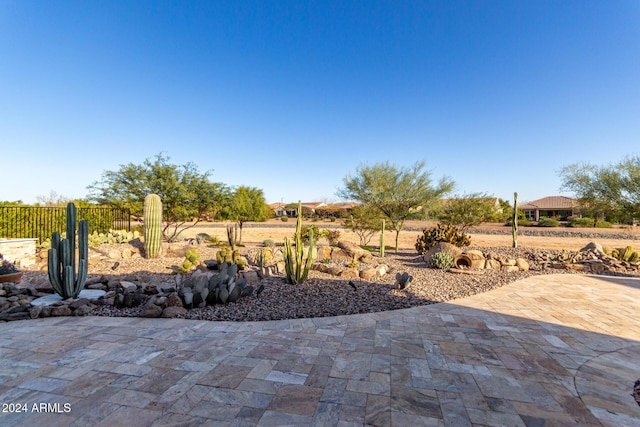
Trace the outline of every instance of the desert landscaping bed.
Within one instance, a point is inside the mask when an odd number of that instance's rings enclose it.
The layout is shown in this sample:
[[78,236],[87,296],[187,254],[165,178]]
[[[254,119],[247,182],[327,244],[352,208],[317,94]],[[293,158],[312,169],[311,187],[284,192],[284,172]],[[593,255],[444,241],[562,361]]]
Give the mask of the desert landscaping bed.
[[[533,275],[556,273],[577,273],[573,270],[558,270],[544,267],[538,260],[551,252],[528,248],[484,247],[478,249],[508,258],[525,258],[529,261],[530,271],[514,271],[484,270],[479,274],[455,274],[442,270],[428,268],[422,256],[413,252],[389,253],[383,258],[376,258],[376,262],[383,263],[388,266],[388,272],[384,276],[366,280],[358,278],[343,278],[312,270],[308,281],[299,285],[288,284],[282,274],[260,279],[254,286],[264,285],[263,291],[241,299],[234,303],[222,304],[173,312],[172,317],[206,320],[254,321],[333,316],[393,310],[449,301],[487,291]],[[177,284],[189,277],[190,273],[179,277],[173,271],[185,259],[177,256],[164,256],[158,259],[146,259],[136,254],[130,258],[120,258],[116,260],[106,255],[115,251],[122,251],[122,245],[103,245],[95,257],[96,261],[90,267],[88,288],[95,289],[113,290],[122,282],[135,283],[140,290],[145,290],[142,301],[135,307],[117,308],[106,300],[102,299],[87,306],[92,308],[81,310],[80,315],[143,317],[146,305],[158,292],[152,289],[163,289],[180,288]],[[26,289],[31,297],[37,297],[51,292],[46,273],[42,271],[26,271],[19,288]],[[395,274],[407,272],[414,278],[407,290],[394,289]],[[213,260],[218,249],[205,244],[192,246],[197,249],[202,260]],[[23,315],[14,318],[43,317],[42,311],[22,311]],[[53,308],[45,315],[70,315],[72,310]],[[242,248],[244,254],[252,249]]]

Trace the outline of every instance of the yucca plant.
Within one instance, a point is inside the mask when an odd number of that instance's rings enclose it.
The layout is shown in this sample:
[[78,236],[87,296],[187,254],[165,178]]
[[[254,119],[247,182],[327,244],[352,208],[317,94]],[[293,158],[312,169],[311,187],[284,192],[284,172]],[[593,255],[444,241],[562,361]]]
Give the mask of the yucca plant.
[[284,254],[285,270],[287,278],[287,282],[291,284],[301,284],[307,279],[313,259],[314,239],[313,230],[311,229],[308,236],[309,248],[307,255],[306,262],[303,263],[303,251],[304,253],[302,234],[301,230],[302,226],[302,206],[299,200],[297,212],[297,222],[295,236],[295,254],[289,238],[285,236],[284,243]]

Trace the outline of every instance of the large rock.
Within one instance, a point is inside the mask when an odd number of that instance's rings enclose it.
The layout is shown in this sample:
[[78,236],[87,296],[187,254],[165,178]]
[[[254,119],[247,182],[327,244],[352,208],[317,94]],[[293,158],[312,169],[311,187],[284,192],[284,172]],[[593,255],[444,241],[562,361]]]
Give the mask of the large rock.
[[341,248],[334,248],[331,252],[331,259],[332,261],[337,263],[344,262],[349,262],[353,260],[353,256],[348,253],[347,251]]
[[369,252],[350,242],[344,242],[342,241],[338,243],[338,247],[348,254],[351,259],[355,259],[357,261],[361,260],[361,259],[371,255]]
[[604,251],[602,245],[596,242],[591,242],[581,249],[580,248],[580,252],[592,251],[599,255],[603,255]]
[[523,258],[517,258],[516,261],[516,266],[522,271],[529,271],[530,267],[528,261]]
[[331,255],[332,249],[330,246],[318,246],[317,250],[318,260],[331,259]]
[[370,280],[378,277],[378,269],[376,268],[371,268],[367,269],[363,269],[359,274],[359,278],[366,280]]
[[471,260],[471,268],[478,269],[484,269],[485,265],[485,258],[483,253],[479,250],[468,250],[463,253]]
[[359,273],[358,269],[352,268],[348,268],[344,270],[339,274],[340,277],[349,278],[357,278],[359,277]]
[[157,318],[161,316],[163,312],[162,308],[154,304],[149,304],[145,306],[140,314],[140,317],[149,318]]
[[449,253],[454,258],[462,253],[462,250],[456,246],[450,243],[446,242],[439,242],[427,251],[424,255],[424,261],[428,264],[432,256],[436,253],[442,252]]
[[161,317],[166,318],[174,318],[179,316],[183,316],[185,315],[187,311],[184,307],[180,307],[170,306],[171,307],[166,307],[162,312],[162,313]]

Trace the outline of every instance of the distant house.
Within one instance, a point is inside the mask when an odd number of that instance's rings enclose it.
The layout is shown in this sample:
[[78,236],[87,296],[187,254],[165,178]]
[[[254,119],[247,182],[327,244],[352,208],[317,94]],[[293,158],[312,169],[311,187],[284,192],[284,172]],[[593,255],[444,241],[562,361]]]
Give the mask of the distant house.
[[532,221],[538,221],[542,217],[556,217],[565,222],[569,216],[580,216],[581,213],[577,201],[568,197],[560,196],[549,196],[519,205],[519,208],[523,211],[526,218]]
[[[268,205],[275,213],[276,217],[288,216],[289,217],[297,217],[297,208],[298,204],[296,203],[285,204],[280,202],[276,202]],[[309,212],[314,215],[317,209],[327,205],[323,202],[301,202],[303,214]]]
[[286,204],[279,202],[275,202],[277,203],[272,203],[268,205],[274,212],[276,216],[277,217],[281,217],[285,215],[285,212]]

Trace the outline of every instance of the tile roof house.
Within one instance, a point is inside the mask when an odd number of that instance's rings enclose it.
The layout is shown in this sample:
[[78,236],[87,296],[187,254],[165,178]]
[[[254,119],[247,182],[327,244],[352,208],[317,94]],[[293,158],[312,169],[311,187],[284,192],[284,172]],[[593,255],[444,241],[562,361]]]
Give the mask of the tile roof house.
[[569,216],[580,216],[581,212],[576,200],[563,196],[550,196],[525,203],[518,206],[524,213],[528,220],[537,221],[542,217],[557,217],[561,220],[565,221]]

